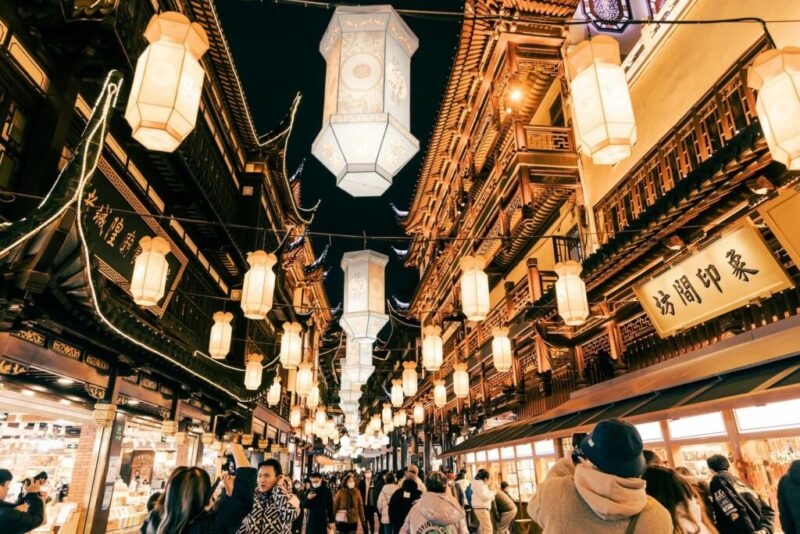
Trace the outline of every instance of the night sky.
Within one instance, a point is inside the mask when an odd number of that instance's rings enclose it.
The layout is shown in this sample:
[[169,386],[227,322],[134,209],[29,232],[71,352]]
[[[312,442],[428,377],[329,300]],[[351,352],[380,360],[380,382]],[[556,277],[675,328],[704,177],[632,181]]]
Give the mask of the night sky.
[[[302,177],[303,206],[309,207],[322,198],[322,203],[311,226],[311,231],[356,234],[402,236],[402,232],[389,205],[390,201],[403,211],[409,206],[451,67],[460,28],[460,22],[403,17],[421,42],[411,64],[411,132],[420,141],[420,151],[394,179],[392,187],[381,197],[354,199],[336,186],[334,176],[311,155],[311,144],[321,128],[326,63],[317,48],[333,12],[322,9],[244,0],[225,0],[217,3],[224,31],[229,42],[259,134],[267,133],[283,120],[296,93],[301,92],[303,97],[289,144],[287,167],[291,174],[305,157],[306,162]],[[404,268],[385,241],[371,241],[367,247],[390,256],[386,273],[388,297],[393,295],[404,302],[411,299],[417,279],[416,270]],[[362,240],[333,238],[326,268],[331,268],[326,287],[332,307],[341,302],[343,278],[340,263],[343,252],[364,248]],[[451,0],[406,0],[391,3],[396,8],[462,11],[462,2]],[[314,248],[318,255],[328,242],[328,238],[314,237]],[[405,248],[406,242],[396,242],[397,248]],[[360,4],[380,4],[386,1]]]

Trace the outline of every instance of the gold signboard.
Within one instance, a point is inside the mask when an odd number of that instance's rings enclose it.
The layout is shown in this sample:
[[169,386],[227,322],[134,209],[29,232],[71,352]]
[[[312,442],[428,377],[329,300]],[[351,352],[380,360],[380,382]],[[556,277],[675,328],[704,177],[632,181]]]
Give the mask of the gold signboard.
[[800,226],[797,221],[800,210],[800,190],[794,190],[779,195],[759,208],[759,212],[770,229],[796,265],[800,266]]
[[666,337],[737,308],[758,298],[792,287],[793,283],[776,260],[757,229],[749,221],[729,231],[701,250],[683,259],[665,271],[634,289],[636,295],[661,337]]

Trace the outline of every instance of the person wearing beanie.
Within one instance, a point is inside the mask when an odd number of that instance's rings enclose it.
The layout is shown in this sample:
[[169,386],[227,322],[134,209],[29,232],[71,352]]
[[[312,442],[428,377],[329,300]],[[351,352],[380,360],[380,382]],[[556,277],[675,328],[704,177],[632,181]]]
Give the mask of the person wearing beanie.
[[720,534],[772,534],[775,514],[773,509],[751,488],[729,472],[730,463],[727,457],[718,454],[708,458],[706,462],[710,470],[714,472],[710,485],[710,495],[715,522]]
[[591,433],[584,438],[580,445],[580,459],[574,470],[574,475],[547,477],[542,483],[528,505],[528,514],[533,521],[541,527],[543,534],[557,534],[569,532],[600,534],[673,534],[674,528],[669,512],[645,492],[645,482],[640,478],[646,467],[641,437],[634,426],[618,419],[608,419],[597,424]]

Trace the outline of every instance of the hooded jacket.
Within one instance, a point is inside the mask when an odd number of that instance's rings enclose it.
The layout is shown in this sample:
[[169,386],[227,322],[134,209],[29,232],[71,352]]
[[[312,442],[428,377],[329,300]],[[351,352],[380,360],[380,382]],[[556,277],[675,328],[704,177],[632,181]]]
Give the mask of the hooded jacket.
[[401,487],[391,497],[389,501],[388,511],[391,524],[397,533],[405,521],[410,510],[416,501],[419,500],[422,494],[417,487],[416,482],[412,479],[405,479]]
[[595,534],[625,534],[632,519],[638,515],[634,534],[673,534],[673,527],[670,514],[664,507],[646,494],[644,480],[637,478],[623,478],[604,473],[589,465],[581,464],[574,469],[574,477],[568,476],[566,468],[552,476],[546,478],[528,505],[529,516],[542,528],[543,534],[558,534],[568,532],[583,532]]
[[800,460],[795,460],[791,465],[787,473],[779,480],[777,492],[780,522],[785,534],[800,534]]
[[454,534],[470,534],[467,527],[465,513],[453,499],[442,493],[435,493],[428,490],[414,505],[409,512],[400,530],[400,534],[424,534],[432,530]]
[[393,494],[401,487],[395,483],[388,483],[383,485],[377,501],[377,505],[379,512],[381,524],[390,524],[389,511],[389,503]]

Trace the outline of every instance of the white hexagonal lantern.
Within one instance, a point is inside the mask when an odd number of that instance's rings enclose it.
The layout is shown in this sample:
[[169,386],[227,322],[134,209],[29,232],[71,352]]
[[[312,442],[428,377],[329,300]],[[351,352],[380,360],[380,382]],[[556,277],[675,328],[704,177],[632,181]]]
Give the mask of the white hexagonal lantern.
[[381,196],[391,184],[392,179],[419,150],[419,142],[410,132],[410,60],[418,46],[418,39],[390,5],[338,7],[320,44],[320,51],[327,63],[323,126],[312,146],[313,155],[335,175],[339,187],[355,197]]
[[385,291],[384,270],[388,261],[388,257],[370,250],[363,250],[344,253],[341,264],[345,278],[343,314],[339,321],[349,340],[360,343],[373,343],[377,338],[378,333],[388,321],[388,317],[385,313]]

